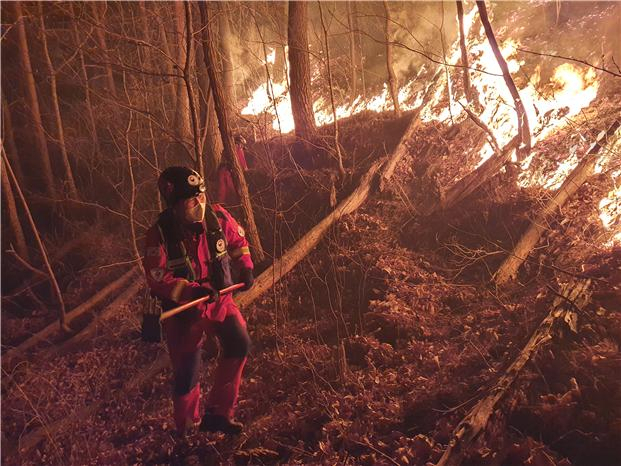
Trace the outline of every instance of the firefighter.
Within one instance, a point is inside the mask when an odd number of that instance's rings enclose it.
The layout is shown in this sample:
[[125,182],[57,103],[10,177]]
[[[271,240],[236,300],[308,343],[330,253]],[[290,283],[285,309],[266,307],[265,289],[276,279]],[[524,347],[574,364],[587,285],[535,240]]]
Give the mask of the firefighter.
[[[239,200],[233,181],[231,172],[232,168],[228,161],[222,160],[218,168],[218,179],[216,199],[219,203],[226,204],[232,204],[238,202]],[[247,171],[248,167],[245,155],[244,148],[246,141],[244,137],[239,134],[234,137],[236,156],[243,171]]]
[[[239,271],[239,281],[244,283],[244,291],[253,285],[253,266],[244,230],[222,206],[208,203],[204,181],[196,171],[183,167],[174,166],[163,170],[158,181],[158,188],[168,207],[159,215],[158,222],[147,231],[144,264],[147,282],[153,295],[161,300],[162,309],[167,310],[200,297],[210,297],[207,301],[162,322],[162,327],[171,360],[173,372],[173,411],[177,432],[183,436],[188,428],[199,427],[203,431],[237,434],[242,430],[242,424],[232,420],[250,342],[245,321],[230,294],[219,296],[218,290],[231,285],[232,267]],[[201,345],[205,334],[215,334],[219,340],[221,351],[212,386],[206,400],[206,411],[201,420],[199,412]]]

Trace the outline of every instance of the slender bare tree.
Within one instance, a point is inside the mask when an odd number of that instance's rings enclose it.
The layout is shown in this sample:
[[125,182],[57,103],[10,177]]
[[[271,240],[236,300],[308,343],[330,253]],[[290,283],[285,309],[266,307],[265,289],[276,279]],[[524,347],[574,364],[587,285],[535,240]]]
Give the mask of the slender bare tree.
[[14,5],[19,48],[19,53],[22,69],[24,76],[28,111],[30,115],[34,130],[34,137],[40,159],[41,169],[39,172],[43,180],[43,186],[45,191],[50,197],[54,197],[54,178],[45,134],[43,126],[39,104],[38,95],[33,73],[25,25],[26,18],[23,12],[21,2],[15,2]]
[[389,6],[387,1],[383,0],[383,2],[385,13],[385,21],[384,26],[386,49],[386,63],[389,89],[393,103],[395,115],[399,115],[401,113],[398,96],[398,83],[396,75],[394,71],[393,62],[393,43],[391,35],[392,20]]
[[512,78],[505,59],[502,55],[493,31],[488,15],[485,2],[480,0],[476,1],[481,20],[485,30],[487,38],[499,65],[502,71],[503,77],[513,99],[515,104],[518,122],[518,130],[522,146],[517,149],[518,160],[521,160],[529,154],[531,149],[531,138],[528,118],[522,101],[516,86]]
[[63,166],[68,196],[72,199],[78,199],[78,193],[73,174],[65,141],[64,128],[59,102],[58,95],[56,77],[56,72],[49,53],[45,20],[42,2],[39,2],[40,23],[41,29],[42,43],[45,61],[47,67],[50,83],[52,107],[53,107],[57,133],[57,143],[61,153],[61,161]]
[[205,62],[209,76],[211,90],[213,94],[214,102],[224,149],[224,156],[232,168],[232,177],[240,199],[244,219],[247,229],[250,242],[253,249],[253,256],[259,263],[265,259],[264,253],[256,225],[249,193],[242,168],[236,154],[233,138],[229,123],[224,93],[222,86],[219,80],[216,67],[217,59],[215,47],[215,36],[208,8],[203,1],[199,5],[202,20],[203,38],[203,50],[205,54]]
[[472,102],[472,95],[469,71],[469,63],[466,45],[466,40],[464,28],[464,18],[463,4],[462,0],[456,0],[457,14],[460,34],[459,41],[460,39],[461,62],[463,69],[463,80],[464,92],[467,102]]
[[[14,196],[12,191],[4,162],[2,162],[1,179],[3,196],[2,201],[6,208],[7,215],[15,249],[19,256],[26,260],[29,260],[29,254],[25,237],[18,215]],[[4,152],[4,141],[2,141],[2,149]]]

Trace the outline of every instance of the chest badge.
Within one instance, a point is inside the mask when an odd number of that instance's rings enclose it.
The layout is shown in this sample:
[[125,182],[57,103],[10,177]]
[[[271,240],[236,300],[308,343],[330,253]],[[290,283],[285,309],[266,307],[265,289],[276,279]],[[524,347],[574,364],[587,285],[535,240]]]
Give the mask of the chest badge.
[[225,251],[226,247],[226,245],[224,239],[223,240],[222,238],[217,241],[215,246],[218,253],[221,253]]

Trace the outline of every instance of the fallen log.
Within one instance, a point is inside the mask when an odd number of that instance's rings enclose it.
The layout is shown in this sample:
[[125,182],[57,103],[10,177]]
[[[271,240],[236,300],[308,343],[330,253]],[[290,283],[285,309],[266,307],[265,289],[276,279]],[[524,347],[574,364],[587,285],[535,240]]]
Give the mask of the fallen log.
[[[384,191],[389,181],[393,175],[397,165],[408,152],[409,149],[406,143],[419,130],[423,123],[420,119],[420,113],[424,107],[424,103],[416,110],[412,119],[394,151],[384,167],[379,184],[379,190]],[[436,79],[442,74],[442,68],[439,67],[432,79],[426,90],[422,100],[425,103],[429,101],[430,94],[435,88]]]
[[52,348],[53,353],[64,353],[85,341],[96,333],[101,323],[107,320],[117,313],[120,307],[132,299],[138,294],[145,284],[142,279],[138,279],[133,283],[100,313],[96,315],[92,321],[84,328],[69,339]]
[[[66,324],[68,325],[78,317],[89,311],[95,306],[112,294],[124,286],[137,272],[137,268],[132,269],[98,292],[85,302],[80,305],[66,315]],[[10,364],[17,356],[22,355],[30,348],[39,343],[58,333],[58,324],[54,322],[30,337],[16,347],[9,350],[2,356],[2,365]]]
[[460,422],[454,431],[448,447],[438,462],[435,466],[457,466],[461,464],[473,444],[481,438],[492,416],[497,409],[500,401],[507,395],[508,391],[525,365],[543,344],[553,339],[553,325],[560,320],[564,320],[571,328],[575,323],[575,310],[584,308],[590,299],[590,280],[577,280],[564,285],[553,302],[552,308],[536,330],[518,356],[496,383],[487,396],[476,404]]
[[600,133],[594,143],[580,162],[569,175],[554,195],[537,215],[509,255],[498,269],[493,278],[496,285],[503,285],[516,278],[518,270],[533,249],[544,232],[547,228],[548,220],[580,187],[592,174],[598,158],[596,156],[601,149],[621,136],[619,129],[621,122],[617,120],[607,130]]
[[440,210],[446,210],[453,207],[462,201],[499,172],[502,167],[509,161],[513,152],[518,146],[520,136],[516,136],[498,152],[496,152],[482,164],[450,187],[447,191],[443,193],[439,201],[424,210],[427,216]]

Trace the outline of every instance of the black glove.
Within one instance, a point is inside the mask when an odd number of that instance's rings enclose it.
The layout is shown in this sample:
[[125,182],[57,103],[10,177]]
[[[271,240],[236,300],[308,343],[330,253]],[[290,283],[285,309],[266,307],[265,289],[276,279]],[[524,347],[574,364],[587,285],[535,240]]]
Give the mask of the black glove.
[[193,293],[192,300],[198,299],[208,296],[211,298],[206,301],[209,303],[215,302],[218,299],[219,295],[218,291],[211,288],[208,288],[204,286],[200,286],[193,289]]
[[240,280],[246,285],[240,290],[242,291],[246,291],[250,289],[253,285],[254,281],[253,270],[248,268],[243,268],[240,272]]

